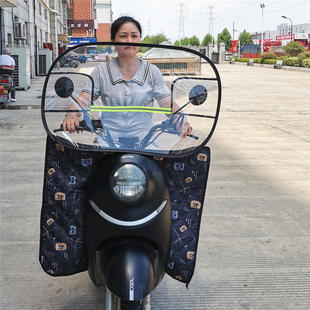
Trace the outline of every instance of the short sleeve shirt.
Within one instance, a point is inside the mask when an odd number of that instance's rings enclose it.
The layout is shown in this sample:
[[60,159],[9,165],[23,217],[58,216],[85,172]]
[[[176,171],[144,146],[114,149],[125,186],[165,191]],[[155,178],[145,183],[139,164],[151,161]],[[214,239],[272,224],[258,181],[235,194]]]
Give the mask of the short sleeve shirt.
[[15,66],[15,62],[14,58],[13,58],[10,56],[6,54],[2,54],[4,55],[0,55],[0,66]]
[[[119,69],[115,58],[105,63],[101,64],[94,69],[91,75],[94,81],[94,98],[101,98],[102,105],[107,106],[154,106],[154,99],[158,100],[170,96],[170,92],[159,69],[155,66],[148,63],[147,61],[140,59],[140,64],[133,78],[129,81],[125,81]],[[119,112],[115,113],[111,112],[104,112],[101,116],[104,125],[108,127],[113,137],[113,130],[115,135],[144,137],[148,131],[153,126],[152,119],[152,114],[145,112]],[[83,90],[89,93],[92,85],[88,84],[87,88]]]

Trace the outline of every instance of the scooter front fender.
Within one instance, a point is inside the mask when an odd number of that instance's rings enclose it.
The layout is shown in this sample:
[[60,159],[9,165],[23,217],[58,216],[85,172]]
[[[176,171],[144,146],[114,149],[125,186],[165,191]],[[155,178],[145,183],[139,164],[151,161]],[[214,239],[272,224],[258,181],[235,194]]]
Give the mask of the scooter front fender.
[[155,271],[156,255],[156,249],[145,241],[139,240],[132,240],[130,241],[110,244],[101,248],[101,255],[100,255],[102,270],[106,287],[115,295],[122,299],[131,301],[136,300],[140,300],[144,298],[154,290],[156,283]]

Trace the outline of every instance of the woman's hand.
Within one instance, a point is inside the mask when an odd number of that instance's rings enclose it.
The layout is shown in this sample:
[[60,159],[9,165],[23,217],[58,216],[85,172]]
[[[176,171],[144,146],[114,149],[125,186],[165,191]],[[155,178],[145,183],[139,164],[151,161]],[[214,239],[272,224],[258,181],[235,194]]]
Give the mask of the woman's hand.
[[[69,107],[69,110],[76,110],[73,112],[68,112],[65,114],[65,118],[63,121],[62,128],[65,132],[66,130],[71,133],[75,133],[76,129],[76,127],[78,127],[80,123],[79,118],[81,115],[81,113],[76,111],[77,110],[81,110],[89,105],[91,100],[90,98],[90,94],[86,92],[82,91],[78,98],[77,97],[78,106],[76,103],[72,103]],[[76,132],[79,133],[79,131]]]
[[176,128],[176,130],[180,131],[180,137],[182,138],[186,138],[187,136],[191,134],[192,129],[189,123],[188,122],[186,117],[179,116],[178,118],[177,116],[173,122],[175,124]]
[[[79,126],[79,117],[75,114],[77,113],[71,112],[73,113],[67,112],[69,113],[66,113],[64,121],[63,119],[62,129],[65,131],[69,131],[69,133],[75,133],[75,128]],[[79,131],[76,132],[79,133]]]

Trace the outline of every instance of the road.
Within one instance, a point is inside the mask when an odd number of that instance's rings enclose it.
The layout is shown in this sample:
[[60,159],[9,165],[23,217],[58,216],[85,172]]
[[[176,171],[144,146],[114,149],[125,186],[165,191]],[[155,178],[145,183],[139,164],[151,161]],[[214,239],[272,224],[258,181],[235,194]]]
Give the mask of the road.
[[[152,310],[169,309],[310,309],[310,191],[310,106],[309,71],[276,70],[258,65],[253,66],[221,64],[217,66],[221,76],[223,87],[222,109],[218,126],[210,143],[212,157],[210,173],[204,208],[196,270],[188,289],[182,284],[166,276],[152,296]],[[18,101],[1,110],[1,224],[1,309],[11,310],[56,309],[104,309],[104,297],[92,284],[86,272],[74,276],[54,278],[44,273],[39,264],[39,224],[42,195],[45,139],[46,135],[41,124],[39,107],[44,78],[35,78],[30,90],[17,92]]]

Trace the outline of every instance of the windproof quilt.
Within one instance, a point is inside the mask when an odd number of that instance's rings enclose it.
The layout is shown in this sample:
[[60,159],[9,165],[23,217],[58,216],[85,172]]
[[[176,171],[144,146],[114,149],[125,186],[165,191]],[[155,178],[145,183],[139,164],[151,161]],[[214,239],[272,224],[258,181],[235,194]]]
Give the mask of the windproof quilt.
[[[83,215],[86,190],[88,179],[98,162],[108,155],[97,152],[84,152],[67,148],[49,137],[47,137],[46,152],[42,208],[41,213],[40,252],[39,257],[41,265],[45,272],[53,276],[66,276],[78,273],[86,270],[86,264],[84,251],[83,234],[84,219]],[[178,281],[188,284],[193,276],[197,254],[198,239],[205,194],[210,163],[210,150],[206,147],[194,155],[180,159],[164,158],[155,158],[163,169],[168,181],[172,205],[172,232],[170,256],[165,272]]]

